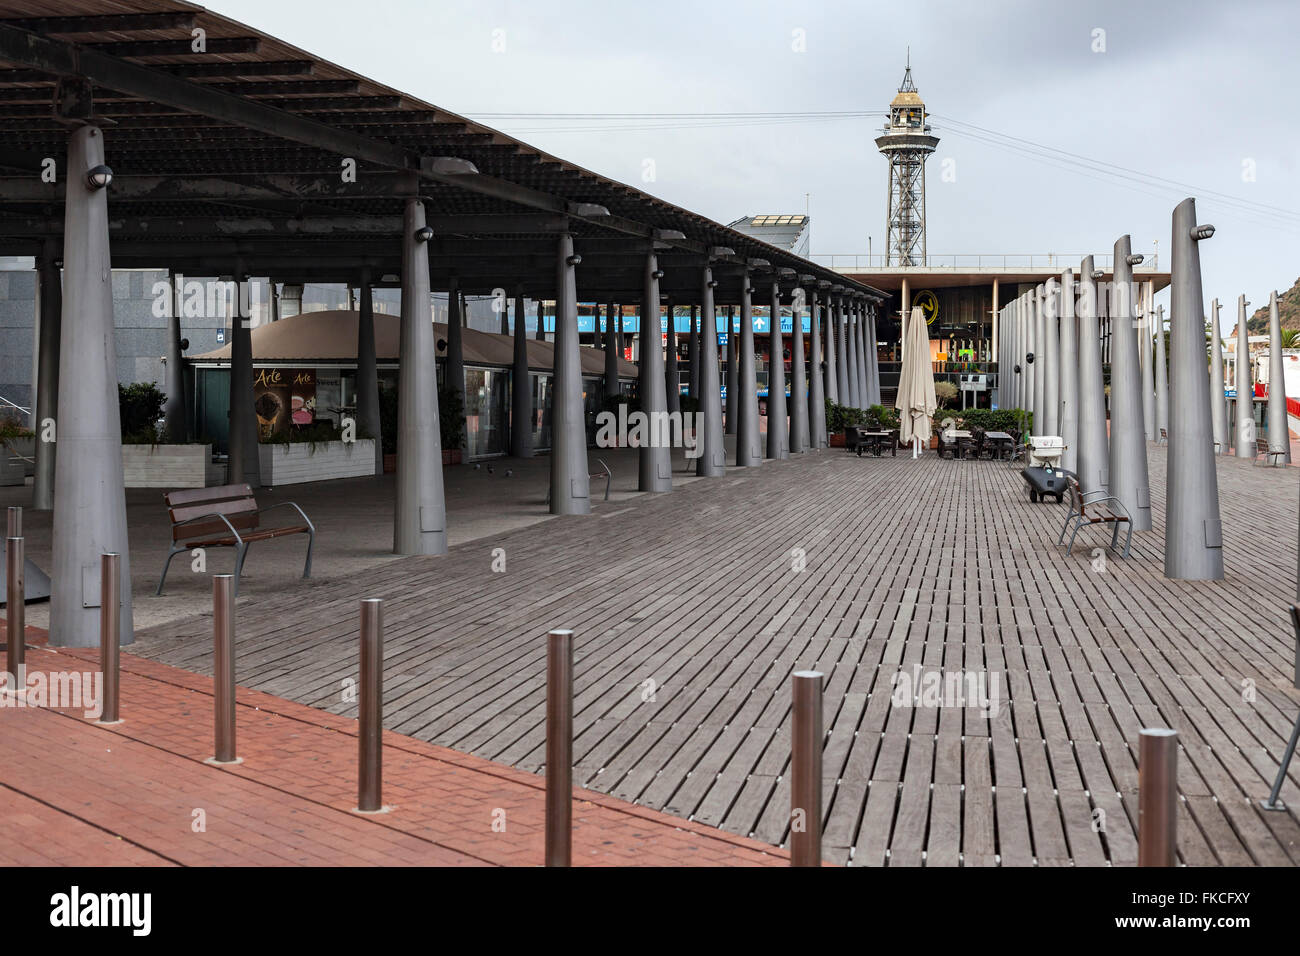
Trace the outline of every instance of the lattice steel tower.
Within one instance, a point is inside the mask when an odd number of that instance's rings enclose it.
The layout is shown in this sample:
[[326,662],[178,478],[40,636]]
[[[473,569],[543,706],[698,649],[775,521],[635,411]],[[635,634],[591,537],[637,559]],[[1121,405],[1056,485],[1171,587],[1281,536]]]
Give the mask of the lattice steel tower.
[[890,108],[890,117],[884,127],[884,134],[875,139],[877,147],[889,162],[886,265],[924,265],[926,256],[925,193],[925,161],[937,146],[938,138],[931,135],[924,104],[912,80],[909,55],[905,75]]

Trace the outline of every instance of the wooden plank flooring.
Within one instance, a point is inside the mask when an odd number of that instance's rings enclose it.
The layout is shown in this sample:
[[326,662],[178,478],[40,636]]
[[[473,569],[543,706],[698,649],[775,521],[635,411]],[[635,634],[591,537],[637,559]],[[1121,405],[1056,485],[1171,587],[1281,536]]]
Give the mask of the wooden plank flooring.
[[[1298,469],[1259,469],[1227,457],[1219,462],[1227,581],[1170,583],[1162,577],[1165,448],[1149,449],[1155,531],[1136,535],[1129,561],[1104,553],[1102,531],[1067,555],[1055,543],[1064,512],[1056,504],[1030,504],[1019,475],[1003,463],[853,457],[834,449],[729,475],[457,547],[449,557],[396,560],[341,583],[311,584],[239,609],[238,682],[341,714],[356,714],[342,687],[356,672],[358,599],[385,598],[386,726],[400,732],[537,772],[544,763],[544,633],[554,626],[576,632],[575,775],[582,785],[776,844],[788,839],[790,673],[813,666],[825,673],[825,846],[828,859],[854,865],[1133,865],[1136,861],[1137,731],[1164,724],[1181,732],[1179,853],[1187,864],[1293,864],[1300,855],[1296,816],[1260,810],[1300,703],[1291,685],[1294,646],[1286,610],[1295,590]],[[132,651],[201,672],[211,671],[210,619],[195,618],[140,633]],[[990,707],[895,704],[895,677],[983,675],[998,697]],[[1300,807],[1299,765],[1282,791],[1289,805]],[[495,548],[505,549],[506,572],[491,571]]]

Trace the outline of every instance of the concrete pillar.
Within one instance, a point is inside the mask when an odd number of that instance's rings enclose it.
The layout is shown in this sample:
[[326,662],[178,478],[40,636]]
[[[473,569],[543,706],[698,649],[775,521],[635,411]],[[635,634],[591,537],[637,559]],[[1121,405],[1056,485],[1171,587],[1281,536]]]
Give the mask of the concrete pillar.
[[532,428],[533,424],[532,391],[528,363],[526,324],[524,320],[524,296],[521,289],[515,295],[515,320],[513,332],[512,399],[511,430],[511,453],[515,458],[533,458]]
[[1060,314],[1060,292],[1056,278],[1051,278],[1044,285],[1043,310],[1045,373],[1044,380],[1045,434],[1060,435],[1061,365],[1059,320]]
[[504,289],[500,297],[494,297],[494,301],[499,307],[499,313],[500,323],[499,334],[504,335],[510,335],[509,312],[509,301],[504,294]]
[[811,342],[810,340],[808,399],[809,427],[809,446],[814,450],[828,447],[828,438],[825,414],[825,378],[821,328],[823,323],[817,289],[808,289],[808,294]]
[[1204,349],[1203,306],[1199,243],[1213,234],[1213,226],[1197,225],[1194,199],[1185,199],[1174,209],[1172,230],[1170,370],[1172,398],[1169,432],[1166,507],[1165,577],[1182,580],[1219,580],[1224,578],[1222,532],[1209,403],[1209,383]]
[[[253,403],[254,374],[251,341],[251,318],[242,315],[241,298],[237,292],[229,306],[232,343],[230,375],[228,457],[227,484],[247,483],[253,489],[260,488],[260,465],[258,449],[258,426]],[[234,270],[233,281],[237,290],[246,278],[241,260]]]
[[180,297],[174,283],[174,276],[169,273],[169,287],[171,307],[169,311],[168,324],[167,359],[164,370],[164,391],[166,398],[164,409],[164,437],[169,442],[185,442],[188,432],[185,410],[181,323]]
[[1082,259],[1080,270],[1080,289],[1077,327],[1079,413],[1078,418],[1078,452],[1075,470],[1079,477],[1080,487],[1084,493],[1103,491],[1107,486],[1109,474],[1109,453],[1098,310],[1099,295],[1095,278],[1093,256]]
[[[698,401],[700,397],[700,349],[699,332],[697,316],[697,306],[693,303],[690,308],[688,351],[688,361],[689,365],[688,378],[688,394]],[[714,345],[716,351],[716,339]]]
[[861,407],[865,409],[871,405],[869,381],[870,377],[867,366],[867,313],[866,304],[863,299],[858,299],[855,303],[856,320],[855,325],[855,342],[857,353],[858,386],[860,403]]
[[1000,293],[999,278],[993,278],[992,293],[991,322],[991,354],[996,357],[1000,355],[1000,312],[999,299]]
[[1074,278],[1071,270],[1066,270],[1061,276],[1058,293],[1059,313],[1059,432],[1065,444],[1065,450],[1062,456],[1062,467],[1078,474],[1079,394],[1078,345],[1076,328]]
[[740,365],[737,397],[736,462],[737,467],[752,467],[761,464],[763,451],[760,441],[757,403],[752,310],[750,276],[747,271],[741,276],[742,290],[740,316],[740,338],[737,346],[738,360]]
[[788,409],[789,415],[789,452],[802,455],[809,450],[809,414],[803,340],[803,290],[796,287],[792,300],[792,347],[790,397]]
[[788,459],[791,447],[787,407],[780,309],[780,285],[775,281],[771,284],[769,334],[769,381],[767,407],[766,457],[773,459]]
[[908,325],[911,317],[911,289],[910,280],[904,276],[901,282],[900,296],[901,300],[899,354],[901,358],[907,338]]
[[552,514],[585,515],[591,511],[586,435],[577,316],[576,267],[581,260],[574,252],[572,235],[564,232],[557,239],[557,288],[552,401],[552,450],[550,464],[550,510]]
[[860,377],[859,373],[860,353],[858,345],[858,322],[853,299],[847,298],[844,307],[844,349],[846,366],[848,403],[852,408],[863,408],[862,396],[860,392]]
[[1284,453],[1284,462],[1290,465],[1291,459],[1284,365],[1277,291],[1270,291],[1269,341],[1270,351],[1267,415],[1269,451]]
[[696,472],[698,477],[719,477],[725,475],[725,453],[723,433],[714,293],[717,283],[713,278],[711,268],[703,268],[700,313],[700,338],[697,348],[699,383],[696,394],[699,399],[699,411],[703,432],[702,436],[697,436],[699,457],[696,462]]
[[545,314],[545,300],[537,299],[537,325],[535,335],[537,341],[546,341],[544,316]]
[[1155,368],[1154,374],[1155,384],[1155,420],[1158,439],[1161,428],[1168,434],[1169,424],[1169,372],[1166,362],[1166,356],[1163,305],[1156,308],[1156,319],[1154,331],[1155,346],[1154,350]]
[[404,555],[439,555],[447,552],[446,520],[435,360],[436,349],[431,318],[428,251],[431,230],[426,229],[425,207],[419,198],[406,199],[402,240],[402,277],[399,351],[403,363],[399,379],[396,493],[394,525],[394,553]]
[[1147,441],[1154,441],[1157,435],[1156,423],[1153,347],[1153,333],[1154,319],[1150,297],[1150,283],[1137,283],[1138,297],[1138,332],[1142,373],[1142,394],[1145,436]]
[[1134,531],[1148,531],[1152,528],[1144,425],[1143,388],[1140,358],[1136,287],[1132,277],[1131,237],[1124,235],[1114,243],[1114,269],[1109,310],[1112,340],[1110,457],[1109,492],[1121,501],[1131,516]]
[[459,406],[463,411],[466,407],[466,396],[463,353],[463,309],[457,277],[453,275],[448,280],[448,317],[447,356],[445,364],[445,380],[451,390],[455,392],[459,399]]
[[1031,326],[1031,356],[1027,357],[1031,371],[1033,391],[1033,425],[1032,434],[1036,436],[1047,435],[1046,423],[1045,385],[1047,376],[1045,347],[1046,343],[1045,324],[1042,305],[1043,286],[1039,285],[1029,295],[1028,309]]
[[1246,313],[1247,302],[1244,295],[1240,295],[1238,302],[1237,342],[1234,356],[1234,386],[1236,393],[1235,409],[1236,421],[1236,456],[1249,460],[1254,457],[1256,432],[1254,423],[1252,370],[1249,349]]
[[604,360],[604,375],[603,388],[607,400],[616,399],[620,394],[618,373],[620,353],[619,339],[616,329],[613,303],[607,303],[606,309]]
[[871,404],[883,405],[881,390],[881,380],[879,366],[879,346],[877,328],[878,307],[874,302],[870,309],[869,323],[868,360],[870,371],[871,394],[870,398]]
[[667,302],[666,310],[667,326],[666,332],[667,338],[666,347],[665,380],[667,412],[681,414],[680,392],[680,374],[677,350],[678,344],[675,326],[675,307],[671,297]]
[[55,475],[52,576],[49,635],[53,646],[94,647],[100,643],[100,555],[112,552],[121,555],[120,644],[130,644],[134,640],[128,540],[121,445],[106,188],[90,186],[86,174],[104,164],[104,137],[99,127],[84,125],[69,133],[65,184],[64,267],[61,325],[67,336],[59,353],[58,408],[71,412],[57,420],[58,466]]
[[725,433],[735,435],[737,430],[739,383],[740,379],[738,343],[738,331],[734,320],[733,307],[729,305],[726,310],[727,342],[727,385]]
[[1212,303],[1209,343],[1211,384],[1210,395],[1213,437],[1216,454],[1224,454],[1229,450],[1228,423],[1228,413],[1225,394],[1224,364],[1222,350],[1222,338],[1219,325],[1220,304],[1216,297]]
[[57,410],[58,404],[62,300],[62,277],[58,262],[60,248],[57,240],[47,239],[43,244],[41,256],[38,260],[39,332],[34,430],[36,435],[33,493],[33,509],[50,510],[54,507],[56,454],[57,441],[42,441],[46,420],[56,422],[54,436],[57,440]]
[[639,490],[643,492],[666,492],[671,490],[671,448],[666,430],[660,424],[667,422],[667,406],[660,315],[659,280],[663,275],[658,266],[656,255],[652,252],[646,255],[644,266],[644,292],[640,328],[640,366],[639,387],[641,407],[647,418],[647,434],[639,450]]
[[383,462],[382,433],[373,310],[373,293],[369,269],[363,269],[359,281],[360,303],[358,322],[358,342],[357,349],[358,361],[356,378],[357,400],[357,423],[375,442],[375,475],[383,474]]
[[827,400],[836,405],[841,404],[838,367],[840,362],[840,350],[837,340],[837,314],[835,304],[835,296],[828,294],[822,307],[825,333],[825,392]]

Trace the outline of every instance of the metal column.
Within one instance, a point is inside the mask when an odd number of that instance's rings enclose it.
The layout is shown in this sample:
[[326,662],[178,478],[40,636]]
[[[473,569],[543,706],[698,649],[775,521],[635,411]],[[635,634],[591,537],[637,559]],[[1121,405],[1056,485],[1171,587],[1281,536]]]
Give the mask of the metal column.
[[60,355],[58,408],[75,411],[57,421],[58,465],[55,475],[50,643],[55,646],[96,647],[99,643],[99,572],[102,553],[121,554],[121,643],[133,642],[132,604],[118,396],[106,188],[96,188],[87,181],[87,172],[104,164],[104,136],[98,127],[86,125],[71,131],[68,142],[64,237],[64,281],[61,324],[64,334]]
[[615,308],[614,303],[607,303],[606,309],[605,345],[604,352],[604,392],[607,400],[617,399],[621,392],[618,375],[620,352],[619,338],[616,327],[614,314]]
[[1124,235],[1114,243],[1114,272],[1108,312],[1112,320],[1111,417],[1109,493],[1120,500],[1132,518],[1133,531],[1150,531],[1152,526],[1144,424],[1143,390],[1132,265],[1142,257],[1132,255],[1130,236]]
[[1043,434],[1060,436],[1060,370],[1059,291],[1054,277],[1043,286],[1042,311],[1042,325],[1045,337],[1043,352],[1045,360],[1044,391],[1043,397],[1045,417]]
[[854,405],[849,384],[848,365],[848,344],[844,322],[843,297],[838,293],[832,297],[833,311],[833,324],[835,332],[835,353],[836,383],[837,403],[847,407]]
[[383,448],[373,311],[373,294],[369,269],[363,269],[359,281],[360,305],[358,320],[358,360],[356,376],[356,392],[357,424],[375,441],[375,468],[373,474],[383,475]]
[[845,311],[844,338],[844,347],[847,381],[846,393],[848,397],[847,404],[854,408],[863,408],[860,392],[858,335],[854,301],[849,297]]
[[783,348],[783,337],[781,331],[780,298],[780,285],[775,279],[771,285],[769,331],[769,373],[767,411],[766,457],[770,459],[788,459],[791,447],[787,409]]
[[1079,407],[1077,472],[1081,490],[1085,493],[1102,491],[1107,487],[1109,474],[1109,451],[1099,324],[1097,279],[1101,274],[1093,268],[1093,256],[1087,256],[1081,261],[1077,330]]
[[1246,313],[1247,300],[1240,294],[1238,301],[1237,341],[1234,356],[1234,387],[1236,391],[1235,409],[1236,423],[1236,456],[1248,460],[1255,456],[1255,426],[1251,358],[1250,359]]
[[700,351],[699,330],[697,316],[697,306],[693,303],[690,308],[688,347],[688,395],[698,401],[700,396]]
[[[246,483],[252,488],[260,488],[260,473],[258,424],[253,402],[254,377],[251,338],[252,321],[250,316],[242,315],[244,303],[237,290],[228,307],[232,341],[229,380],[229,420],[227,484]],[[246,277],[242,261],[237,261],[233,274],[233,282],[236,290],[241,289]]]
[[700,312],[699,373],[699,412],[704,434],[696,439],[702,442],[696,464],[696,472],[698,477],[718,477],[725,474],[725,452],[720,388],[714,293],[717,283],[713,278],[711,267],[703,268]]
[[667,323],[666,334],[665,389],[666,406],[668,413],[680,415],[681,410],[680,391],[680,374],[677,351],[678,346],[675,325],[675,305],[670,297],[666,304],[666,317]]
[[1156,320],[1154,334],[1155,348],[1154,346],[1155,416],[1156,436],[1158,441],[1162,428],[1168,435],[1169,425],[1169,369],[1166,362],[1166,354],[1164,324],[1164,307],[1160,306],[1155,310]]
[[452,275],[448,281],[448,337],[447,356],[445,364],[445,381],[450,388],[459,397],[459,405],[463,412],[466,407],[466,396],[463,353],[463,336],[464,316],[457,276]]
[[1222,340],[1219,323],[1220,304],[1216,297],[1212,303],[1211,318],[1210,367],[1211,381],[1210,394],[1213,435],[1216,454],[1224,454],[1229,450],[1228,415],[1225,393],[1225,382]]
[[815,450],[828,447],[828,439],[825,412],[824,364],[822,345],[820,308],[816,288],[809,288],[808,293],[811,343],[810,341],[808,402],[809,420],[809,437],[810,447]]
[[1047,367],[1046,360],[1046,330],[1043,303],[1043,288],[1040,284],[1030,293],[1029,302],[1032,342],[1031,351],[1033,356],[1028,359],[1032,373],[1033,395],[1033,426],[1032,433],[1037,436],[1047,435],[1046,394]]
[[1285,382],[1284,360],[1281,339],[1281,329],[1277,294],[1275,290],[1270,292],[1269,343],[1269,377],[1267,393],[1267,412],[1268,440],[1270,452],[1281,452],[1287,465],[1291,463],[1291,456]]
[[446,520],[435,360],[435,347],[430,300],[428,243],[433,231],[426,227],[425,207],[419,198],[406,199],[402,240],[402,280],[399,350],[403,365],[399,380],[396,493],[394,520],[394,553],[405,555],[435,555],[447,552]]
[[752,312],[750,276],[747,271],[741,276],[742,288],[740,323],[740,339],[737,346],[738,360],[740,365],[737,397],[736,462],[737,467],[750,467],[759,465],[762,460],[762,447],[760,441],[757,403]]
[[840,394],[838,381],[838,347],[836,339],[836,322],[834,304],[834,296],[828,294],[822,306],[825,343],[825,352],[824,389],[826,399],[836,405],[840,404]]
[[789,417],[789,451],[794,454],[806,453],[809,449],[809,415],[803,339],[803,310],[799,307],[803,290],[796,286],[792,299],[792,348]]
[[564,232],[557,239],[557,289],[552,400],[552,450],[550,464],[550,510],[552,514],[590,514],[590,503],[586,433],[578,333],[575,268],[582,259],[575,255],[572,236]]
[[168,442],[184,443],[188,432],[185,412],[181,320],[181,298],[175,286],[175,275],[169,272],[168,282],[169,296],[167,353],[164,374],[164,391],[167,399],[164,408],[164,437]]
[[733,307],[729,305],[726,310],[727,340],[727,362],[726,379],[727,383],[725,433],[735,435],[737,430],[739,383],[740,377],[738,361],[737,332],[734,320]]
[[1074,280],[1072,271],[1066,270],[1061,275],[1059,289],[1059,421],[1060,434],[1065,445],[1061,460],[1063,469],[1078,473],[1079,415],[1079,377],[1078,342],[1076,326]]
[[531,377],[529,371],[526,324],[524,320],[524,296],[521,288],[516,294],[513,339],[511,441],[511,454],[518,458],[533,458],[533,415]]
[[38,510],[53,509],[57,442],[44,440],[47,421],[56,421],[59,378],[62,299],[62,276],[57,264],[60,244],[52,238],[43,242],[42,252],[37,264],[39,285],[39,334],[34,431],[36,435],[35,450],[35,469],[33,485],[33,507]]
[[866,304],[864,298],[857,298],[855,305],[855,309],[857,317],[855,335],[857,357],[858,387],[860,407],[868,408],[871,404],[869,385],[870,377],[867,366],[867,329],[867,313]]
[[1157,438],[1156,422],[1153,344],[1153,316],[1149,283],[1135,283],[1138,300],[1138,319],[1137,328],[1139,344],[1139,360],[1141,364],[1141,381],[1144,431],[1146,441],[1153,442]]
[[667,492],[671,490],[672,478],[664,361],[661,339],[659,280],[664,274],[659,270],[656,255],[652,251],[646,255],[644,266],[644,295],[640,326],[640,368],[639,387],[641,409],[646,417],[648,435],[644,436],[639,452],[639,490],[643,492]]

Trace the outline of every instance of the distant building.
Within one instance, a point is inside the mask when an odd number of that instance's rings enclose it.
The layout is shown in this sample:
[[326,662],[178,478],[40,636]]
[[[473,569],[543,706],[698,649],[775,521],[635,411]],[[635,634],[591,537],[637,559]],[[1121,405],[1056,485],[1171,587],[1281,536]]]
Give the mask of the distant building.
[[745,216],[727,225],[746,235],[780,248],[788,250],[806,259],[809,253],[810,217],[806,215],[789,214]]

